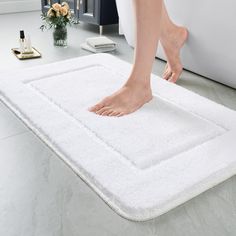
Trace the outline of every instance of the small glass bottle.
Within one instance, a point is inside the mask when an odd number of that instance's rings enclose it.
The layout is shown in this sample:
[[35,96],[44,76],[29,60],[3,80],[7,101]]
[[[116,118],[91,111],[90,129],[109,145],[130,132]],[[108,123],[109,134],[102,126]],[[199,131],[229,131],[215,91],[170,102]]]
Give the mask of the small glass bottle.
[[25,49],[26,53],[30,53],[29,54],[33,53],[31,42],[30,36],[28,35],[25,42]]
[[25,41],[25,35],[23,30],[20,31],[20,37],[19,42],[20,46],[19,44],[20,48],[19,49],[21,53],[24,53],[25,51],[26,42]]

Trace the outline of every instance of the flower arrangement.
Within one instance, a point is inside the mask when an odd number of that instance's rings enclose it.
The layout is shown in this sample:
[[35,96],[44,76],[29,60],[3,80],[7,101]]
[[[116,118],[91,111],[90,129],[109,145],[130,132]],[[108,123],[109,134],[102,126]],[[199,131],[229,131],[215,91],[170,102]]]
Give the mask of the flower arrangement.
[[44,24],[39,28],[42,30],[43,30],[47,28],[51,28],[56,26],[58,27],[62,26],[61,27],[68,25],[67,24],[75,23],[74,19],[72,18],[70,8],[68,4],[69,3],[64,2],[61,4],[57,3],[53,4],[51,8],[49,9],[47,13],[43,13],[41,16],[42,20],[46,22],[46,24]]
[[44,29],[49,29],[53,28],[54,29],[53,34],[54,44],[55,46],[66,47],[67,45],[67,27],[66,29],[67,24],[71,25],[73,23],[77,23],[72,16],[71,13],[68,3],[64,2],[61,4],[57,3],[53,4],[51,8],[49,9],[47,13],[43,13],[41,16],[42,20],[45,21],[45,25],[44,23],[40,28],[43,32]]

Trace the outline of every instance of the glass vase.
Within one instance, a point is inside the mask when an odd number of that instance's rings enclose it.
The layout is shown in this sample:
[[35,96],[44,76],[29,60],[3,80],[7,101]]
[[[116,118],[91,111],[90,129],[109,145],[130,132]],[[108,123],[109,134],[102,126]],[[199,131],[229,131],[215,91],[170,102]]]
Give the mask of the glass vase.
[[55,25],[53,33],[54,46],[63,47],[67,47],[67,30],[66,26],[56,25]]

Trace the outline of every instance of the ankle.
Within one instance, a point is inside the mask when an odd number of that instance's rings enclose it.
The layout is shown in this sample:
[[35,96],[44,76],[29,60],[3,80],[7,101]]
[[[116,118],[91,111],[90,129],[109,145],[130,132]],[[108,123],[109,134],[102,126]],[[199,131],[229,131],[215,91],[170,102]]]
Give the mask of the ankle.
[[142,77],[134,77],[130,76],[130,77],[125,84],[125,86],[130,87],[130,86],[134,87],[132,86],[140,87],[146,90],[150,90],[151,89],[150,80],[150,76]]

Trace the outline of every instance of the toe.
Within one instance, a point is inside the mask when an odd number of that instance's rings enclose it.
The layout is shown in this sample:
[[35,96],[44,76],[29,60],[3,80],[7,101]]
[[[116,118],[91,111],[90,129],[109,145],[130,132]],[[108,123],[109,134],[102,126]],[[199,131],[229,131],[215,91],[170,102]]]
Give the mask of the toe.
[[119,112],[113,110],[110,114],[109,112],[109,116],[117,116],[118,113],[119,115]]
[[171,77],[168,79],[169,82],[176,83],[180,76],[181,72],[179,73],[180,72],[176,73],[172,73]]
[[100,114],[103,116],[110,116],[108,115],[114,111],[109,108],[102,113]]
[[114,116],[112,115],[114,112],[114,110],[112,109],[111,108],[107,114],[107,116]]
[[102,108],[96,111],[95,113],[99,115],[102,115],[104,112],[109,110],[109,107],[102,107]]
[[170,77],[172,73],[170,69],[168,64],[166,64],[165,69],[162,76],[164,80],[165,79],[166,80],[170,78],[168,77]]
[[125,115],[129,113],[128,111],[125,111],[125,109],[120,109],[122,108],[118,109],[115,115],[116,117],[120,117]]
[[172,76],[172,72],[169,70],[170,71],[166,71],[163,76],[163,79],[166,80],[167,80]]
[[117,117],[121,117],[125,115],[125,113],[123,112],[118,112],[116,116]]
[[88,109],[90,112],[94,112],[98,111],[102,108],[103,108],[105,104],[102,102],[101,102],[97,104],[96,105],[91,107]]
[[171,77],[167,80],[172,83],[176,83],[177,79],[177,78],[175,73],[172,73]]

